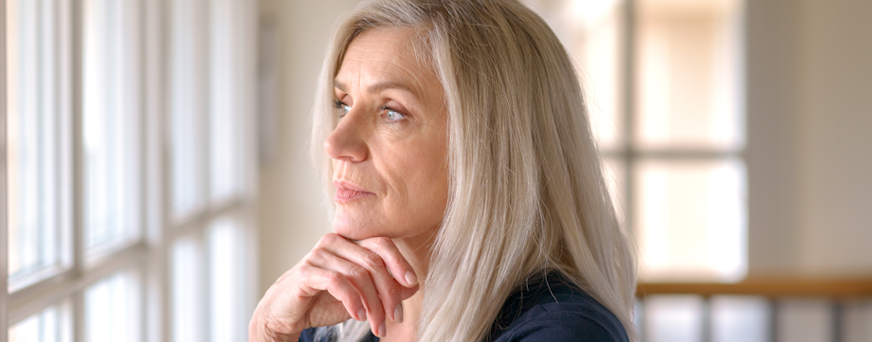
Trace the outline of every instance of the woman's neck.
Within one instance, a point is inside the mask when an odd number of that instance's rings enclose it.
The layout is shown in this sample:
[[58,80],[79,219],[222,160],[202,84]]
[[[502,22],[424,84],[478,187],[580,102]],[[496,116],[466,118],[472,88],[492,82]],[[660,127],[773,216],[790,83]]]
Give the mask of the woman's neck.
[[387,336],[379,340],[384,342],[397,341],[414,341],[416,336],[418,322],[421,315],[423,305],[424,293],[426,290],[426,276],[429,269],[429,263],[433,245],[436,235],[437,230],[435,229],[424,234],[406,238],[396,239],[393,241],[415,271],[419,285],[419,290],[412,296],[403,301],[403,322],[396,323],[389,320],[386,322]]

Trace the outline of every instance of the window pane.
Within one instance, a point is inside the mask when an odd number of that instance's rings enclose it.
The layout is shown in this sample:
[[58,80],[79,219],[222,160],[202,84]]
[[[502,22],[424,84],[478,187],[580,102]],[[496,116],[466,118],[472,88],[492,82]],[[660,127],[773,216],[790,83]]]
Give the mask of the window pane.
[[770,333],[770,319],[771,313],[768,300],[762,297],[740,296],[716,296],[711,299],[712,327],[712,342],[729,342],[733,341],[754,342],[764,342],[769,341]]
[[176,218],[187,215],[203,205],[205,182],[203,170],[204,156],[203,142],[206,89],[205,12],[206,8],[201,0],[182,0],[170,2],[172,34],[171,39],[171,107],[172,147],[171,151],[172,173],[172,187],[173,213]]
[[541,0],[525,0],[535,9],[542,11],[543,16],[564,44],[577,63],[588,107],[593,134],[602,150],[612,150],[620,148],[623,140],[622,129],[624,124],[623,117],[623,65],[625,49],[623,49],[624,39],[624,0],[545,1]]
[[210,110],[210,196],[212,200],[220,201],[237,194],[240,189],[240,172],[242,163],[240,157],[242,141],[240,135],[242,128],[240,98],[242,91],[238,86],[245,83],[240,78],[238,57],[240,53],[239,41],[233,39],[239,36],[240,25],[238,20],[239,14],[234,9],[238,2],[229,0],[215,0],[210,3],[211,16],[210,25]]
[[703,340],[702,332],[703,302],[702,298],[695,296],[673,295],[648,296],[645,301],[646,329],[644,340],[652,342],[694,342]]
[[173,341],[180,342],[194,342],[207,340],[204,336],[205,330],[205,305],[205,286],[203,276],[204,264],[202,256],[202,248],[199,242],[192,238],[185,238],[176,242],[172,249],[171,261],[172,269],[172,331]]
[[9,329],[8,336],[10,342],[67,342],[72,340],[72,326],[69,301],[66,301],[60,304],[52,306],[16,324]]
[[738,281],[744,276],[747,268],[746,253],[746,206],[745,191],[746,185],[744,165],[740,160],[670,160],[642,159],[637,165],[635,176],[639,191],[634,201],[636,236],[641,260],[640,279],[647,281],[696,281],[701,280],[724,281]]
[[86,340],[90,342],[113,341],[141,341],[143,333],[141,327],[142,301],[142,289],[139,273],[132,271],[124,271],[109,277],[89,287],[85,292]]
[[208,232],[209,254],[209,282],[210,286],[209,311],[211,341],[244,341],[247,337],[247,325],[251,313],[245,311],[244,305],[245,295],[244,287],[246,276],[243,265],[246,259],[244,252],[244,235],[235,219],[225,218],[213,223]]
[[563,21],[576,33],[568,45],[570,52],[580,63],[581,77],[589,112],[592,130],[601,150],[613,150],[621,147],[623,139],[623,79],[624,43],[623,36],[625,22],[623,13],[624,9],[624,0],[594,0],[592,1],[572,1],[569,11],[564,12],[564,17],[569,16]]
[[68,55],[59,32],[68,21],[55,1],[43,0],[39,1],[6,1],[7,85],[8,183],[9,271],[11,289],[26,276],[58,266],[68,246],[59,244],[65,215],[63,197],[69,191],[67,150],[61,148],[69,145],[67,130],[69,107],[62,84],[69,76],[62,62]]
[[639,0],[637,15],[637,53],[636,57],[638,117],[635,134],[641,148],[685,147],[731,149],[741,148],[744,142],[741,96],[741,0],[676,1],[672,0]]
[[84,38],[83,93],[84,99],[83,126],[86,184],[86,243],[89,248],[114,246],[132,240],[139,231],[140,153],[139,143],[140,123],[138,94],[140,81],[138,55],[138,5],[135,1],[89,0],[84,2]]

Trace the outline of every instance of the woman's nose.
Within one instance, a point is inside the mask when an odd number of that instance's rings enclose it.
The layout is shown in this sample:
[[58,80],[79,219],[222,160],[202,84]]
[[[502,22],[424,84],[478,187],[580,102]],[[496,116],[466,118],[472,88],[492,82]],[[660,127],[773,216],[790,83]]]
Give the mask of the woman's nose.
[[353,162],[357,162],[364,161],[367,157],[367,148],[364,139],[364,129],[360,123],[352,121],[355,119],[350,113],[340,120],[333,132],[330,134],[324,143],[324,148],[326,152],[332,159]]

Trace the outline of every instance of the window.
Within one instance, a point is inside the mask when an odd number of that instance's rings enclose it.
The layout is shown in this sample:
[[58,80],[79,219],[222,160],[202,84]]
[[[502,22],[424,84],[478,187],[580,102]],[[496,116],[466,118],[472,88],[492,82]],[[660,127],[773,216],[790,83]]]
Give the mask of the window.
[[588,102],[593,130],[607,169],[607,179],[620,216],[633,233],[638,250],[640,279],[646,281],[737,281],[743,278],[747,270],[744,141],[744,117],[742,101],[742,4],[741,0],[682,1],[678,0],[534,1],[529,2],[546,18],[577,61]]
[[46,6],[45,1],[7,1],[6,39],[6,145],[7,153],[6,168],[8,245],[9,257],[8,264],[9,286],[11,290],[16,290],[68,269],[70,265],[70,251],[62,241],[70,227],[69,202],[62,199],[70,192],[70,151],[64,149],[70,137],[70,102],[62,83],[69,80],[70,74],[64,63],[70,52],[65,38],[57,33],[65,30],[70,21],[63,20],[60,6]]
[[166,2],[141,0],[3,0],[2,55],[0,79],[4,84],[0,107],[0,158],[0,203],[0,252],[5,247],[9,254],[0,270],[9,290],[0,293],[0,326],[12,341],[237,341],[246,339],[248,320],[257,300],[254,262],[256,227],[251,220],[255,185],[253,132],[254,56],[255,3],[243,0],[183,0]]

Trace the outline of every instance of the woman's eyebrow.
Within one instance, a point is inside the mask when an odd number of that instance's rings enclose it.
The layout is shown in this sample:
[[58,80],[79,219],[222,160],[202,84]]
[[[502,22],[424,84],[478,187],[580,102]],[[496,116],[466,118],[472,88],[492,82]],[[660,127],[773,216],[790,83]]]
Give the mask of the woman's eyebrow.
[[339,81],[335,79],[333,80],[334,88],[338,89],[343,92],[347,93],[345,85]]

